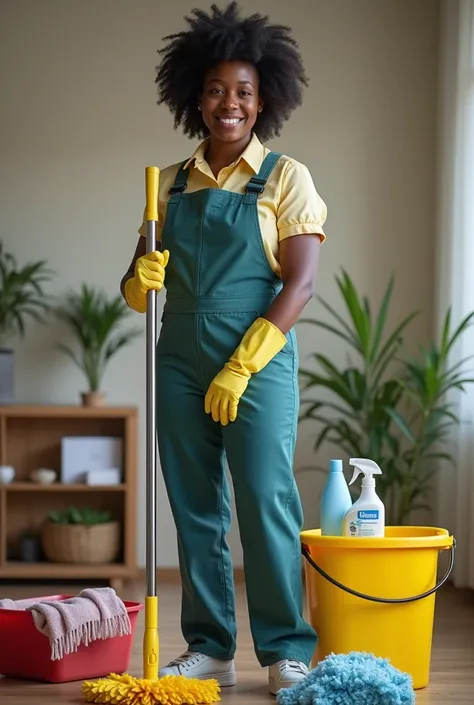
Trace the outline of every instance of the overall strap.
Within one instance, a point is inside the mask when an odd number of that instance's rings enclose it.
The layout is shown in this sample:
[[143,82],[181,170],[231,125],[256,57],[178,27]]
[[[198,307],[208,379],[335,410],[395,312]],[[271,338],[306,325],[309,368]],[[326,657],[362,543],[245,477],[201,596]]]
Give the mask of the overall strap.
[[271,151],[264,160],[258,173],[250,179],[246,187],[244,201],[246,203],[256,203],[258,195],[259,195],[263,192],[269,177],[274,168],[281,156],[280,154]]
[[187,182],[189,173],[189,169],[184,169],[184,165],[186,164],[188,160],[184,160],[181,164],[172,187],[169,190],[170,199],[169,200],[170,203],[176,202],[187,187]]

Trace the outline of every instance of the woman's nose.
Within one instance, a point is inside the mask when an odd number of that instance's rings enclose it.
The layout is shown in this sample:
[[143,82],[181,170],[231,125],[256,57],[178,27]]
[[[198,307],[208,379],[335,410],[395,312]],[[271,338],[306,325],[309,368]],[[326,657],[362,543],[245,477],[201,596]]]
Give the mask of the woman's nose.
[[225,95],[223,99],[222,106],[224,109],[229,111],[237,109],[239,106],[237,98],[238,97],[231,93],[229,93]]

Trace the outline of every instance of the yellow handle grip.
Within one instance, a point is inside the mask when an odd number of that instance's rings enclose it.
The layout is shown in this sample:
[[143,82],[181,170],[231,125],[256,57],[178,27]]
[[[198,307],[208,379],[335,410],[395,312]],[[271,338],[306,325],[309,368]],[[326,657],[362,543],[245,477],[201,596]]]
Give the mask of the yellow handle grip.
[[159,665],[159,644],[158,621],[158,597],[145,597],[145,629],[143,637],[143,675],[145,679],[154,680],[158,679]]
[[146,167],[146,202],[145,217],[147,221],[158,221],[158,203],[159,181],[159,168],[155,166]]

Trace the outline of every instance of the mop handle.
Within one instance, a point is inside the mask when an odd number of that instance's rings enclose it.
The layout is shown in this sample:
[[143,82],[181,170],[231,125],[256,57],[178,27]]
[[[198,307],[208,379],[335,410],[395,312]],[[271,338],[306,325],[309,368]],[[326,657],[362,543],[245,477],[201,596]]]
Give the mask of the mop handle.
[[[150,289],[147,293],[146,324],[146,508],[146,563],[147,593],[148,597],[154,597],[156,593],[156,512],[156,407],[155,403],[156,361],[155,353],[156,347],[156,291]],[[145,172],[146,198],[145,216],[147,225],[146,244],[147,252],[153,252],[156,248],[156,222],[158,218],[158,189],[160,174],[158,167],[154,166],[147,166]]]
[[[156,290],[148,290],[147,295],[146,326],[146,509],[146,554],[147,594],[150,598],[156,595],[156,566],[157,562],[156,547],[157,512],[156,495],[157,456],[156,441],[156,415],[155,394],[156,372]],[[146,205],[145,216],[147,224],[147,232],[146,249],[148,253],[156,250],[156,222],[158,218],[158,204],[159,170],[157,166],[148,166],[145,171],[146,189]]]
[[[157,525],[157,463],[155,390],[156,376],[156,290],[148,290],[147,295],[146,324],[146,571],[147,593],[145,600],[145,629],[143,639],[143,674],[146,679],[154,680],[158,677],[159,667],[158,599],[156,585],[156,574],[157,562],[156,547]],[[158,219],[158,203],[159,169],[155,166],[149,166],[145,170],[146,192],[146,202],[145,217],[147,225],[146,248],[148,254],[156,249],[156,223]]]

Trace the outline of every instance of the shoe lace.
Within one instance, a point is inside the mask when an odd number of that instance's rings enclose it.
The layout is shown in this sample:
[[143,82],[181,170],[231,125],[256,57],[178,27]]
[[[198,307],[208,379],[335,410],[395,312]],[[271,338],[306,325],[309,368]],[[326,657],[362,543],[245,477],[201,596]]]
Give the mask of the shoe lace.
[[179,666],[181,665],[189,667],[201,662],[205,655],[199,653],[186,651],[178,657],[171,661],[170,666]]
[[308,675],[309,671],[308,667],[304,663],[294,660],[288,659],[290,660],[284,660],[279,663],[279,670],[282,677],[289,671],[295,671],[304,675]]

